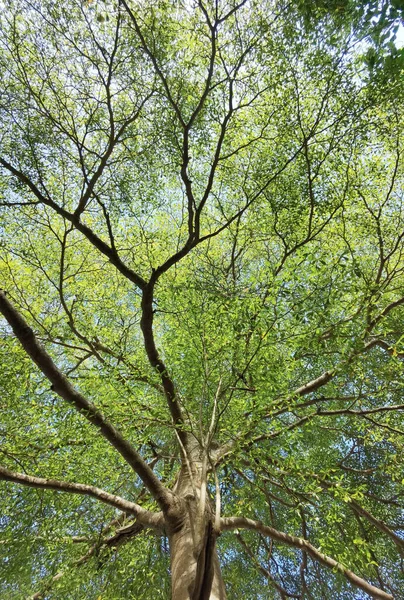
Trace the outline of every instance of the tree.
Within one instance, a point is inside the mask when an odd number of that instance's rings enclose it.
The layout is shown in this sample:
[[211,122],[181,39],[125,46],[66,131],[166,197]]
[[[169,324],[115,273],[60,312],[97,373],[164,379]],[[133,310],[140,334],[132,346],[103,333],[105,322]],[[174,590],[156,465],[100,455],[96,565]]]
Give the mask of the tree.
[[1,340],[1,516],[2,596],[9,598],[167,598],[182,599],[247,598],[397,598],[403,596],[403,442],[404,210],[402,144],[403,52],[394,45],[402,3],[244,1],[121,0],[117,2],[12,0],[2,6],[0,202]]

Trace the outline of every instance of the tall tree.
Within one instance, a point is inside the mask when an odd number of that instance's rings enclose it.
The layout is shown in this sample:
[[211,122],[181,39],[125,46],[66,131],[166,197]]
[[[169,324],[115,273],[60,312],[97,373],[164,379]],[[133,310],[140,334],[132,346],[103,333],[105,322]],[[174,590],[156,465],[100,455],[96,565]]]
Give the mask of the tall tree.
[[1,123],[0,182],[1,442],[0,590],[3,598],[75,598],[207,600],[231,598],[392,599],[404,596],[403,386],[404,330],[403,53],[396,44],[402,2],[285,2],[281,0],[140,0],[97,1],[7,0],[1,10],[0,101]]

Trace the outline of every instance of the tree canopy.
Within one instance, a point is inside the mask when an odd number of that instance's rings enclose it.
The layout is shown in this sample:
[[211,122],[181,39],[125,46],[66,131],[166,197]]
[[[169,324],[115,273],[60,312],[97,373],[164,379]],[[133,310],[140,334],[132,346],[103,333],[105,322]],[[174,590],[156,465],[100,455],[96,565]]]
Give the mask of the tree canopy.
[[404,12],[403,2],[247,0],[67,0],[9,0],[1,3],[0,26],[0,441],[0,593],[5,599],[194,599],[397,599],[404,596],[404,453],[403,434],[404,285],[403,52],[396,39]]

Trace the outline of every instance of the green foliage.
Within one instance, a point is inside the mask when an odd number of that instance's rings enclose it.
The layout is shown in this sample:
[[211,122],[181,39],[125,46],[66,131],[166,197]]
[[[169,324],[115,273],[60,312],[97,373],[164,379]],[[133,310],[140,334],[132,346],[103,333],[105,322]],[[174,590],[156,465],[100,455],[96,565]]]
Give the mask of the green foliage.
[[[182,458],[158,370],[149,362],[141,329],[142,293],[82,231],[82,224],[117,253],[123,263],[147,281],[181,249],[187,249],[157,281],[153,301],[153,332],[157,350],[175,387],[185,419],[183,429],[201,442],[214,424],[209,485],[212,498],[216,493],[214,470],[219,479],[223,515],[243,515],[309,541],[321,551],[397,598],[404,594],[400,554],[393,538],[380,525],[402,539],[403,515],[404,200],[403,141],[403,51],[393,44],[404,9],[401,2],[265,2],[252,0],[236,8],[235,2],[131,2],[140,24],[138,32],[122,3],[24,1],[8,2],[0,17],[0,104],[1,124],[0,221],[0,283],[61,370],[118,428],[170,489],[176,483]],[[117,524],[118,511],[89,498],[2,484],[0,528],[1,595],[17,599],[44,589],[44,598],[170,598],[168,541],[146,530],[111,549],[104,541],[132,520],[127,516]],[[98,431],[58,396],[2,321],[0,355],[0,463],[10,470],[97,486],[157,511],[155,499]],[[217,541],[229,598],[278,598],[280,585],[290,594],[327,599],[365,598],[339,574],[333,573],[302,552],[249,531],[240,533],[246,546],[230,531]],[[5,163],[24,174],[49,203],[40,201],[26,181],[12,173]],[[198,206],[201,214],[198,244],[187,247],[191,232],[196,240]],[[88,200],[79,218],[71,218],[89,188]],[[318,386],[300,389],[324,374],[330,373]],[[51,585],[51,578],[61,571],[66,574]]]

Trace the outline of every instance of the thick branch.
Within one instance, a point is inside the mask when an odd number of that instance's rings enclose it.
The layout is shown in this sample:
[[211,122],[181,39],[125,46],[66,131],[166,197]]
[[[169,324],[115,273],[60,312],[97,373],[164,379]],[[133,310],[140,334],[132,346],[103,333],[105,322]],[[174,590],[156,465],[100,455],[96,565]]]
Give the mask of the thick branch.
[[404,297],[402,297],[386,306],[371,322],[369,328],[369,329],[373,329],[381,320],[395,308],[404,304]]
[[[325,372],[315,379],[294,390],[292,396],[302,396],[314,392],[334,378],[338,371],[336,368]],[[368,351],[375,346],[379,346],[390,352],[390,348],[388,344],[382,340],[378,339],[373,339],[365,344],[360,351],[354,351],[345,362],[348,363],[352,361],[357,355]],[[404,297],[387,306],[373,322],[372,327],[387,314],[396,307],[402,305],[404,302]],[[394,354],[392,350],[390,354]]]
[[145,348],[150,364],[160,374],[163,387],[169,410],[180,439],[186,450],[187,447],[187,435],[183,428],[184,420],[181,409],[178,401],[174,384],[169,374],[165,365],[161,359],[155,343],[153,329],[153,288],[154,282],[152,281],[143,292],[142,303],[142,310],[141,327],[144,339]]
[[[291,396],[286,399],[286,405],[275,413],[269,413],[259,418],[274,418],[286,412],[315,404],[326,399],[324,398],[316,398],[302,404],[289,405],[293,398],[305,396],[314,392],[328,383],[336,376],[340,369],[342,364],[348,364],[352,362],[356,356],[368,351],[377,345],[385,349],[390,350],[387,343],[379,339],[375,339],[363,345],[360,351],[355,350],[347,359],[334,369],[323,372],[321,375],[296,389],[292,392]],[[248,436],[248,440],[242,443],[243,435],[223,445],[215,454],[216,463],[221,460],[232,451],[236,444],[241,445],[245,448],[264,439],[270,439],[282,434],[287,431],[305,423],[315,416],[337,414],[354,414],[363,416],[369,412],[383,412],[389,410],[400,409],[401,404],[394,407],[385,407],[374,409],[368,411],[364,410],[358,411],[350,409],[332,410],[328,411],[320,409],[315,413],[303,417],[291,424],[285,427],[281,430],[272,432],[254,437]],[[402,299],[389,305],[388,312],[402,303]],[[382,314],[386,314],[386,309]],[[397,354],[401,359],[401,354]]]
[[358,576],[350,570],[332,558],[322,553],[309,542],[305,539],[296,537],[277,530],[260,522],[244,517],[230,517],[221,519],[221,531],[240,529],[247,529],[256,531],[285,545],[303,550],[315,560],[323,565],[344,575],[349,582],[358,587],[374,598],[380,600],[394,600],[393,596],[374,586]]
[[395,349],[394,344],[390,344],[384,340],[380,339],[375,339],[373,340],[367,344],[368,347],[377,346],[383,349],[384,350],[391,356],[399,358],[404,358],[404,352],[397,352],[396,347]]
[[102,434],[121,455],[138,475],[156,500],[162,510],[168,510],[172,503],[172,495],[161,483],[152,470],[127,440],[123,436],[105,417],[99,409],[73,387],[68,380],[57,367],[48,353],[38,342],[32,330],[7,298],[4,292],[0,290],[0,311],[9,323],[24,349],[52,384],[52,389],[62,398],[70,404],[90,422],[98,428]]
[[137,519],[142,525],[156,529],[162,529],[164,522],[162,513],[155,513],[144,509],[137,504],[126,500],[118,496],[109,493],[97,487],[89,485],[50,479],[41,478],[11,471],[1,466],[0,467],[0,480],[8,481],[30,487],[42,489],[47,489],[75,494],[86,495],[95,498],[120,510],[135,515]]
[[315,379],[294,390],[291,396],[303,396],[313,392],[327,383],[334,377],[336,371],[327,371]]

